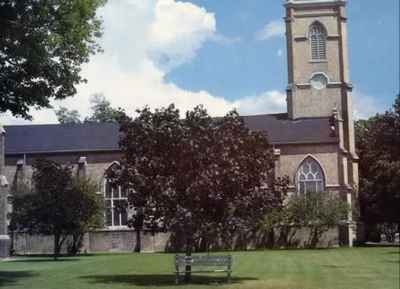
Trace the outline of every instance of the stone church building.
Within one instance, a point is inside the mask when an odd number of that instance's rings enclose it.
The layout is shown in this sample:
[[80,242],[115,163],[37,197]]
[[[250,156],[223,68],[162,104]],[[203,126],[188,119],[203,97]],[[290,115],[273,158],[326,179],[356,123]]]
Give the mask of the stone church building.
[[[351,93],[352,89],[348,68],[346,0],[287,0],[285,4],[286,12],[285,20],[286,28],[288,67],[287,113],[243,116],[245,123],[251,129],[265,132],[274,148],[276,159],[276,175],[290,177],[290,189],[292,193],[305,193],[315,191],[329,191],[336,192],[354,206],[357,199],[358,169],[352,114]],[[21,182],[29,182],[32,172],[32,164],[36,158],[46,158],[66,164],[73,164],[77,174],[87,175],[98,183],[98,193],[105,198],[105,228],[87,234],[84,243],[85,251],[133,251],[136,235],[127,225],[127,213],[114,210],[116,204],[128,198],[123,190],[110,190],[104,175],[106,170],[120,159],[118,124],[111,123],[87,123],[77,125],[39,125],[7,126],[1,129],[0,156],[0,256],[6,255],[10,241],[7,231],[7,212],[11,209],[8,201],[12,186]],[[19,234],[13,241],[15,250],[19,253],[41,253],[51,251],[53,246],[48,237]],[[355,237],[355,226],[350,213],[347,223],[331,234],[329,244],[334,245],[344,244],[351,246]],[[153,251],[164,250],[168,234],[145,234],[143,242],[144,250]]]

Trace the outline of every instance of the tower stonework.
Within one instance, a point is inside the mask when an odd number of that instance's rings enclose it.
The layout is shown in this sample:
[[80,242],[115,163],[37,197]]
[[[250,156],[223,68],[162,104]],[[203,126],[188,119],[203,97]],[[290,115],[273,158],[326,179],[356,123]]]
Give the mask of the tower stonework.
[[[338,156],[338,172],[340,193],[354,209],[357,200],[358,178],[358,157],[355,150],[355,140],[351,98],[352,85],[350,81],[348,65],[347,34],[346,0],[287,0],[285,4],[286,10],[286,30],[288,61],[288,78],[287,99],[288,115],[290,119],[295,120],[309,118],[316,118],[331,117],[339,139]],[[348,220],[348,240],[350,247],[355,237],[353,217],[350,213]]]
[[[332,115],[332,109],[336,107],[342,115],[348,112],[347,95],[351,88],[349,80],[347,54],[347,38],[345,8],[346,1],[340,0],[288,0],[286,4],[287,43],[288,51],[288,111],[291,118],[296,119],[306,117],[323,117]],[[312,35],[316,31],[318,35]]]

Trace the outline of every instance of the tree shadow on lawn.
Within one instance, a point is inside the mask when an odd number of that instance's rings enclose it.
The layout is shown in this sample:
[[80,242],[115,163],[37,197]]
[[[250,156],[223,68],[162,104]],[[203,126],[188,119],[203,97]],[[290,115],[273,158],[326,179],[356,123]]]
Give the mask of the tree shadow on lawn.
[[80,260],[79,256],[69,256],[65,255],[59,256],[55,261],[53,255],[41,255],[37,254],[39,255],[18,255],[16,256],[17,258],[13,260],[9,261],[12,263],[36,263],[55,262],[53,263],[62,262],[73,262],[80,261]]
[[348,268],[351,266],[341,265],[322,265],[322,267],[333,269],[339,269]]
[[385,260],[384,262],[386,263],[399,264],[400,264],[400,260]]
[[8,285],[13,285],[18,282],[19,279],[28,278],[38,275],[37,273],[33,273],[32,271],[0,271],[0,287]]
[[[175,285],[175,274],[142,275],[134,274],[127,275],[129,274],[119,275],[95,275],[81,276],[80,278],[89,280],[90,283],[103,283],[107,284],[112,283],[122,283],[130,285],[143,286],[171,286]],[[205,285],[219,283],[227,283],[227,280],[226,276],[212,276],[196,275],[192,275],[192,279],[190,284],[198,284]],[[252,281],[259,280],[255,278],[237,277],[231,277],[231,284],[244,282],[245,281]],[[185,284],[182,280],[179,284]]]
[[13,260],[8,262],[13,263],[35,263],[54,262],[54,263],[61,262],[75,262],[80,260],[77,258],[59,258],[56,260],[55,260],[52,258],[34,257],[21,257],[21,259],[19,259]]
[[386,252],[386,254],[400,255],[400,248],[399,251],[396,251]]

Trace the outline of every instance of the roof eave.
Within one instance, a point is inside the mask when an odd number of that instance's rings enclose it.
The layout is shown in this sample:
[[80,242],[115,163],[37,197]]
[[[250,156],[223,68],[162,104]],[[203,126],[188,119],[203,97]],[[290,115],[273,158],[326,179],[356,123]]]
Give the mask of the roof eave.
[[271,145],[312,145],[329,144],[338,144],[339,142],[339,140],[333,140],[331,141],[302,141],[284,142],[274,142],[270,141]]
[[121,152],[121,150],[119,149],[80,149],[76,150],[62,150],[42,151],[32,151],[12,152],[7,152],[6,150],[5,154],[6,156],[19,155],[32,155],[49,154],[53,154],[72,153],[80,153],[84,152],[87,153],[91,153],[108,152],[106,153],[113,152]]

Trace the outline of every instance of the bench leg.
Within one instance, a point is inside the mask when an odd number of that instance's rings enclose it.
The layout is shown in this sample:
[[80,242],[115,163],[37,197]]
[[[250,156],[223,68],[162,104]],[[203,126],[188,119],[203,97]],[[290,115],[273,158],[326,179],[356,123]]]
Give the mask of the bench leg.
[[175,284],[178,285],[179,284],[179,280],[180,276],[179,277],[179,272],[177,272],[176,275]]
[[227,274],[227,282],[230,283],[231,283],[231,271],[228,271]]

